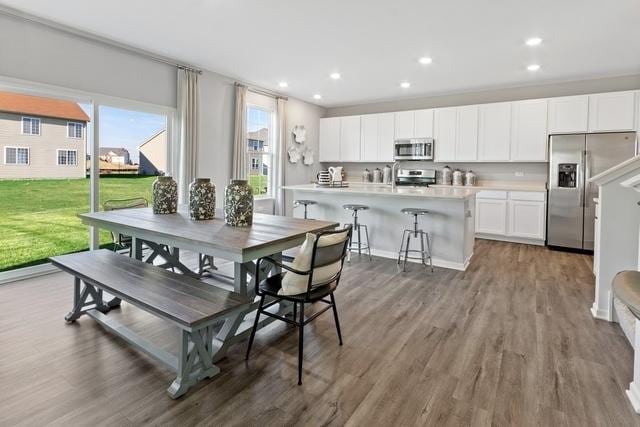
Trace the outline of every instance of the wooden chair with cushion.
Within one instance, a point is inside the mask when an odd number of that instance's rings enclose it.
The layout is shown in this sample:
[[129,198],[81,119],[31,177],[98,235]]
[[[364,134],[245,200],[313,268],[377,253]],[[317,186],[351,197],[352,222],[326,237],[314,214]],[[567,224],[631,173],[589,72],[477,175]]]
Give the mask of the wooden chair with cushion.
[[[139,197],[140,198],[120,199],[116,199],[108,200],[103,203],[103,207],[104,211],[110,211],[134,208],[144,208],[148,207],[148,202],[145,198]],[[129,249],[129,255],[131,258],[133,249],[131,236],[127,236],[122,234],[116,234],[112,232],[113,250],[116,251],[119,249]]]
[[[298,384],[302,385],[302,373],[304,326],[329,309],[333,309],[335,323],[340,345],[342,345],[342,340],[334,293],[339,283],[345,258],[352,231],[352,225],[347,225],[344,229],[327,231],[316,234],[308,234],[293,263],[289,266],[268,257],[261,258],[256,262],[255,289],[256,294],[260,296],[260,300],[253,327],[249,340],[246,356],[248,360],[261,314],[263,314],[296,326],[299,330],[298,367]],[[271,313],[266,309],[282,301],[287,301],[293,303],[293,320]],[[287,271],[268,277],[261,281],[259,277],[262,262],[268,262]],[[321,302],[327,305],[306,320],[304,314],[304,305]],[[267,296],[274,299],[265,304],[265,300]]]

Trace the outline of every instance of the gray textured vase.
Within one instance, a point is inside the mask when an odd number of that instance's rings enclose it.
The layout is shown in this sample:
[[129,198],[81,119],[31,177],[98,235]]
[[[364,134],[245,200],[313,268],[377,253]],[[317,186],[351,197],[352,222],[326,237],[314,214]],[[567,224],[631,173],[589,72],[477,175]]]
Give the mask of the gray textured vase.
[[152,187],[153,199],[153,213],[158,214],[171,214],[176,212],[178,203],[177,184],[175,180],[170,176],[159,176],[154,182]]
[[224,215],[226,224],[233,226],[248,226],[252,224],[253,214],[253,197],[252,188],[246,180],[232,180],[230,184],[225,189]]
[[189,191],[189,206],[190,218],[196,220],[209,220],[214,218],[215,214],[215,186],[211,183],[209,178],[197,178],[190,184]]

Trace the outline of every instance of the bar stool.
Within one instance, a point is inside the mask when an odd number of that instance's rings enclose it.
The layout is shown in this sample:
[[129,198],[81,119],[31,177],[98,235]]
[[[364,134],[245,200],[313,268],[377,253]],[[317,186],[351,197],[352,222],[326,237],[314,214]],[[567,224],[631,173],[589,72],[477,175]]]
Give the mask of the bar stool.
[[308,200],[300,199],[294,201],[294,207],[299,207],[297,206],[303,205],[304,207],[304,219],[308,219],[308,206],[317,204],[317,202],[312,200]]
[[[426,260],[428,257],[430,269],[433,273],[433,267],[431,253],[431,248],[429,234],[421,229],[418,228],[418,216],[428,215],[429,211],[425,209],[415,208],[405,208],[400,211],[405,214],[414,216],[414,225],[413,229],[404,229],[397,263],[399,266],[403,257],[403,271],[405,271],[406,264],[408,259],[412,259],[421,260],[422,264],[426,267]],[[412,234],[416,238],[420,237],[420,250],[414,249],[410,249],[410,243]],[[419,253],[421,257],[413,256],[409,256],[409,253]],[[425,241],[426,243],[426,251],[425,248]]]
[[[351,254],[352,251],[357,249],[359,255],[362,255],[362,250],[366,249],[368,252],[369,260],[372,260],[370,249],[368,230],[366,225],[359,223],[358,218],[358,211],[363,210],[368,210],[370,206],[358,204],[345,204],[342,209],[353,211],[353,229],[351,239],[348,248],[348,262],[350,262]],[[361,229],[364,229],[366,241],[366,245],[362,242]],[[354,237],[357,236],[357,242],[354,242]]]

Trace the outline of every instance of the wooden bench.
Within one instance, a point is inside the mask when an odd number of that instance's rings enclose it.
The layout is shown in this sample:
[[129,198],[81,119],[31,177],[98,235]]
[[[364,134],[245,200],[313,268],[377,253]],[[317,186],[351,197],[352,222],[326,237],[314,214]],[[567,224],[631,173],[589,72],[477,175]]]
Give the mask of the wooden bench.
[[[237,322],[238,312],[245,310],[250,301],[238,294],[207,284],[196,279],[168,271],[146,263],[105,250],[98,250],[67,255],[52,257],[51,262],[62,270],[74,276],[74,307],[64,320],[73,322],[85,314],[91,317],[132,345],[148,354],[177,372],[177,376],[167,391],[172,398],[177,398],[186,392],[191,386],[205,378],[209,378],[220,372],[219,368],[213,364],[213,356],[224,343],[214,336],[214,326],[225,320],[222,330],[229,327],[226,323],[232,319]],[[177,326],[180,331],[180,346],[177,357],[157,347],[105,314],[111,309],[103,300],[104,291]]]

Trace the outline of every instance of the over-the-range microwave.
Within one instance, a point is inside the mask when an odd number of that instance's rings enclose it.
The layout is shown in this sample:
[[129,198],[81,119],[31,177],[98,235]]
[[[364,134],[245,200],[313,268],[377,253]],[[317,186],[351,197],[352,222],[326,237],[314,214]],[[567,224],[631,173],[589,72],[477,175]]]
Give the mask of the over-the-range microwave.
[[396,139],[394,143],[394,161],[403,160],[433,160],[434,150],[434,138],[411,138],[409,139]]

